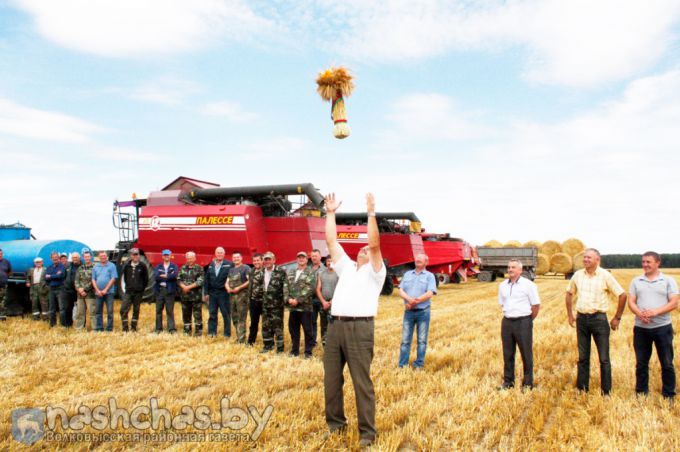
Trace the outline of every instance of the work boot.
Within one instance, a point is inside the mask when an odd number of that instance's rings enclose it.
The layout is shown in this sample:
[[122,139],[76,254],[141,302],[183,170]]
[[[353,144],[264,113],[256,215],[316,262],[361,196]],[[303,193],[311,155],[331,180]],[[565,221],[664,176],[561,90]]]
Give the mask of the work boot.
[[186,336],[190,336],[191,334],[191,326],[189,325],[185,325],[183,329]]
[[203,327],[202,324],[198,324],[200,325],[196,325],[194,337],[198,337],[202,336],[202,331]]
[[35,321],[39,321],[40,319],[40,314],[38,313],[34,313],[33,316],[33,320]]

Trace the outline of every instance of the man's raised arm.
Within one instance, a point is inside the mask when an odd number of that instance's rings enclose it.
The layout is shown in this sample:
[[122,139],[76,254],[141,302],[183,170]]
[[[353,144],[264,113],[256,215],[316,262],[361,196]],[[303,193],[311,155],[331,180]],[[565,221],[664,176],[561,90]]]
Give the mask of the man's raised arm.
[[368,193],[366,194],[368,222],[367,221],[368,236],[369,260],[375,272],[379,272],[381,270],[383,263],[380,248],[380,240],[375,211],[375,201],[372,193]]
[[342,201],[336,201],[334,192],[325,196],[326,220],[325,230],[326,236],[326,242],[330,255],[334,262],[337,262],[340,257],[340,246],[337,240],[337,233],[335,212],[341,205]]

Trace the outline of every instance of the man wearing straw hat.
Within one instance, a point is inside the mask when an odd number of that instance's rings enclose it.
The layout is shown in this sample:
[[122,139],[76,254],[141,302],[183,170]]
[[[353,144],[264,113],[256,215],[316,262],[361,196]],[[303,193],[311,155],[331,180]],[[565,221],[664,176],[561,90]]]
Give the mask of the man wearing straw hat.
[[330,435],[345,429],[347,422],[344,411],[343,400],[343,370],[346,362],[349,368],[356,397],[358,422],[360,435],[360,446],[368,448],[375,440],[376,435],[375,412],[375,395],[370,373],[374,343],[374,318],[377,313],[379,296],[386,276],[386,269],[381,256],[379,231],[375,215],[375,202],[372,193],[366,194],[368,222],[368,245],[359,251],[356,262],[351,260],[338,242],[335,214],[342,202],[335,200],[335,195],[331,193],[325,197],[326,219],[326,242],[339,279],[335,291],[331,308],[332,321],[328,329],[324,354],[324,377],[325,413]]
[[[594,341],[597,349],[600,363],[601,383],[601,390],[604,396],[610,394],[612,386],[612,375],[609,348],[610,326],[614,331],[618,328],[626,303],[627,296],[624,290],[610,273],[600,267],[600,252],[593,248],[585,249],[583,260],[584,268],[574,273],[568,285],[565,299],[569,324],[577,329],[578,356],[577,389],[588,392],[589,388],[590,355],[591,347],[591,336]],[[618,300],[617,311],[610,324],[607,319],[607,313],[610,295],[616,296]],[[577,315],[574,319],[572,307],[575,297]]]

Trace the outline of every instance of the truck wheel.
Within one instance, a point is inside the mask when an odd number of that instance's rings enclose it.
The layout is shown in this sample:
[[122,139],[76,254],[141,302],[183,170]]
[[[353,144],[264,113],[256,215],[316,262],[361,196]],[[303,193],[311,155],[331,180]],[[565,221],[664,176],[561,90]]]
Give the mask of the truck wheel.
[[458,272],[454,272],[451,276],[450,278],[450,282],[456,284],[460,284],[462,279],[459,273]]
[[437,288],[438,288],[440,284],[447,284],[451,281],[449,275],[441,273],[434,274],[436,283]]
[[535,275],[533,271],[529,270],[525,270],[521,273],[523,277],[532,281],[534,281],[535,277]]
[[492,272],[488,271],[481,271],[477,276],[478,281],[483,282],[491,282],[495,276]]
[[391,295],[394,289],[394,283],[391,275],[387,275],[383,287],[381,291],[381,295]]

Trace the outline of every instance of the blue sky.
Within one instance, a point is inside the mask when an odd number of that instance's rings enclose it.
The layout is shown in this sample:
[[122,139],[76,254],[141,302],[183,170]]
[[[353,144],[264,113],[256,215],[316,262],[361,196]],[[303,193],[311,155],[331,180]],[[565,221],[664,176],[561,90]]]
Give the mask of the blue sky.
[[[565,239],[574,235],[605,252],[679,251],[677,229],[680,99],[680,1],[621,2],[617,1],[352,1],[249,2],[221,0],[62,0],[58,1],[20,0],[0,2],[0,177],[8,191],[0,201],[0,223],[27,223],[39,238],[76,238],[96,248],[112,248],[117,236],[110,223],[111,203],[135,193],[144,196],[182,174],[227,186],[312,182],[324,192],[337,191],[347,210],[361,209],[364,191],[374,191],[380,210],[416,211],[428,231],[449,232],[478,245],[488,240]],[[315,94],[316,72],[336,63],[348,66],[356,77],[356,89],[347,106],[352,135],[343,141],[332,138],[329,106]]]

